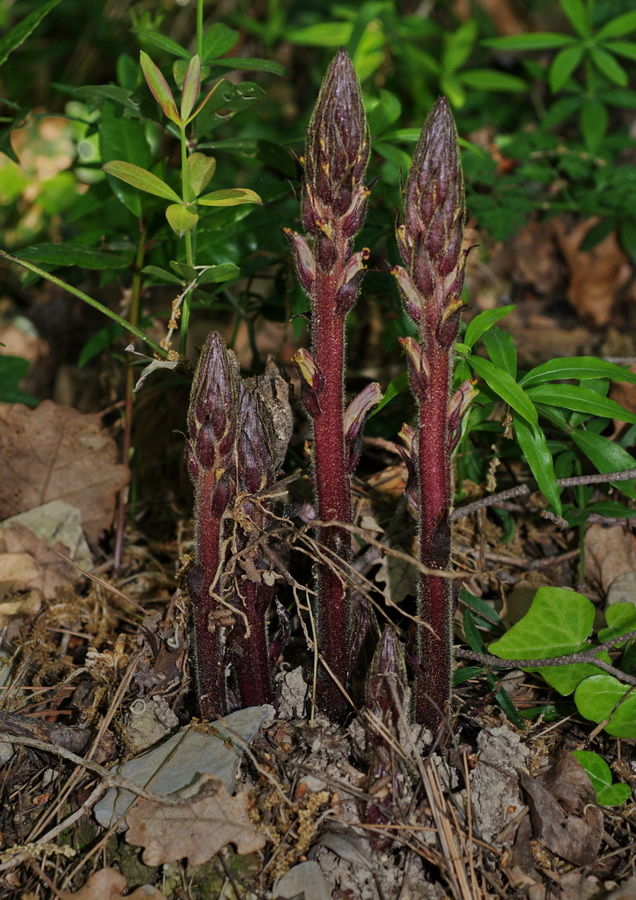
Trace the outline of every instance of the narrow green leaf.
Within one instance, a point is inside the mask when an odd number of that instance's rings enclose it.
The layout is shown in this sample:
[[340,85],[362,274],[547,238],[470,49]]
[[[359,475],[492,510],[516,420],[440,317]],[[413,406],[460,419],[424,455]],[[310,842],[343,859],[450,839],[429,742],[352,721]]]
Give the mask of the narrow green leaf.
[[541,384],[534,387],[527,388],[526,392],[533,402],[558,407],[577,412],[609,418],[613,418],[636,425],[636,414],[630,412],[611,399],[602,397],[597,393],[579,385],[561,384]]
[[140,57],[140,63],[146,81],[151,92],[161,107],[167,118],[168,118],[180,127],[182,122],[176,107],[172,92],[165,78],[159,68],[145,52],[141,50]]
[[262,204],[262,201],[258,194],[248,189],[237,188],[216,191],[199,198],[198,203],[205,206],[217,206],[222,207],[233,206],[247,203]]
[[125,334],[125,330],[118,324],[113,322],[108,324],[92,335],[80,351],[77,362],[78,368],[83,368],[88,362],[107,348],[118,338]]
[[200,89],[201,71],[199,57],[195,54],[190,61],[183,83],[180,111],[181,121],[187,121],[197,101]]
[[482,336],[482,340],[491,360],[497,368],[506,372],[514,379],[516,379],[517,369],[517,351],[515,341],[511,334],[498,327],[493,327]]
[[214,23],[205,33],[203,37],[202,62],[206,64],[214,60],[216,65],[217,58],[232,50],[239,40],[239,32],[222,23]]
[[636,10],[619,15],[602,26],[595,36],[597,41],[602,41],[608,38],[623,36],[636,30]]
[[517,412],[533,425],[538,425],[538,413],[533,402],[524,391],[508,373],[499,369],[489,360],[472,355],[466,360],[475,373],[481,377],[495,393]]
[[554,93],[558,93],[565,85],[582,60],[585,49],[583,43],[570,46],[561,50],[554,59],[550,67],[549,76],[550,90]]
[[185,280],[169,271],[153,265],[149,265],[142,268],[142,273],[153,276],[161,281],[171,284],[175,284],[183,287],[184,281]]
[[610,723],[605,726],[605,731],[612,736],[627,739],[636,737],[636,693],[632,686],[623,684],[610,674],[602,673],[587,678],[577,686],[574,697],[577,708],[584,717],[598,724],[608,719]]
[[609,120],[609,116],[606,105],[594,96],[585,100],[582,108],[581,119],[582,134],[586,145],[590,150],[595,150],[604,137],[607,130]]
[[143,38],[149,43],[161,50],[186,60],[190,59],[191,54],[184,48],[175,41],[164,35],[146,28],[132,28],[132,32]]
[[227,263],[218,265],[208,266],[198,270],[197,277],[197,284],[202,285],[213,283],[221,283],[238,277],[240,273],[239,267],[231,263]]
[[477,597],[465,588],[461,588],[460,595],[460,601],[464,603],[478,615],[489,622],[491,626],[494,625],[502,627],[503,623],[497,611],[488,603],[481,598]]
[[605,47],[613,53],[623,56],[631,60],[636,60],[636,43],[624,41],[615,41],[606,43]]
[[191,231],[196,225],[198,221],[198,215],[189,208],[179,203],[168,206],[165,212],[166,217],[171,227],[178,237],[182,237]]
[[636,384],[636,374],[626,368],[596,357],[565,357],[554,359],[535,367],[520,380],[519,384],[526,388],[532,385],[554,380],[577,379],[584,380],[602,378],[606,377],[614,381]]
[[253,58],[235,57],[231,57],[227,59],[215,59],[212,65],[240,71],[261,71],[279,75],[285,75],[287,70],[283,65],[273,60]]
[[510,304],[503,307],[483,311],[473,318],[468,325],[462,342],[471,348],[481,336],[489,330],[496,322],[510,314],[515,308],[515,304]]
[[115,160],[105,164],[102,168],[107,173],[115,176],[130,185],[151,194],[176,202],[180,202],[180,198],[172,188],[155,175],[136,165],[120,160]]
[[562,507],[559,488],[555,477],[553,458],[548,447],[544,432],[536,425],[531,426],[522,418],[515,415],[513,419],[515,434],[524,457],[527,461],[537,485],[558,516],[562,514]]
[[520,34],[488,39],[481,42],[485,46],[494,49],[528,51],[560,48],[576,42],[576,38],[566,35],[549,32],[533,32],[535,33]]
[[[618,444],[593,432],[576,429],[571,432],[572,441],[588,458],[601,473],[608,473],[628,470],[636,467],[636,459],[626,450]],[[614,482],[613,486],[632,499],[636,499],[636,482],[625,481],[621,482]]]
[[193,121],[205,106],[216,91],[223,82],[219,81],[214,85],[185,123],[186,125]]
[[9,31],[0,41],[0,66],[2,66],[10,54],[16,49],[23,44],[38,26],[43,19],[57,6],[60,0],[48,0],[48,2],[39,5],[20,22]]
[[625,87],[628,83],[628,74],[614,56],[606,50],[600,47],[592,47],[590,51],[593,60],[597,68],[612,82],[621,87]]
[[37,398],[22,389],[19,383],[27,374],[30,366],[29,361],[23,358],[9,355],[0,354],[0,403],[21,403],[31,406],[37,406],[39,402]]
[[215,158],[207,156],[200,152],[195,152],[188,157],[186,165],[187,178],[188,184],[194,196],[197,197],[205,188],[213,176],[216,168],[216,162]]
[[348,22],[323,22],[300,29],[297,29],[287,33],[286,39],[293,44],[327,47],[335,47],[348,44],[353,30],[353,24]]
[[100,251],[85,245],[76,244],[71,242],[66,242],[61,244],[43,244],[21,249],[20,254],[23,259],[46,265],[65,266],[71,266],[95,270],[122,269],[128,267],[131,262],[131,258],[123,254],[110,251]]
[[403,372],[391,381],[384,392],[383,398],[375,409],[370,413],[370,418],[376,414],[394,398],[407,389],[408,385],[408,373]]
[[528,83],[519,77],[504,72],[500,72],[493,69],[472,69],[460,71],[457,76],[463,84],[469,87],[480,90],[488,90],[508,92],[523,92],[528,90]]
[[569,19],[574,29],[584,38],[589,38],[591,33],[591,26],[588,11],[582,0],[560,0],[561,6]]

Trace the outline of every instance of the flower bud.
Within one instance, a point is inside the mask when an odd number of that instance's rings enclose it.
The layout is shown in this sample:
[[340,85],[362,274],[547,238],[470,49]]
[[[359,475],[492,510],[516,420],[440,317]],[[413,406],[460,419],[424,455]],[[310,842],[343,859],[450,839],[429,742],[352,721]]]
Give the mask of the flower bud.
[[322,411],[320,406],[319,397],[324,387],[325,379],[310,353],[305,348],[300,348],[292,358],[292,362],[297,366],[301,379],[301,397],[308,414],[312,417],[318,416]]
[[424,350],[420,343],[411,336],[397,339],[403,348],[407,356],[407,361],[410,385],[415,396],[421,401],[427,389],[430,373],[429,364]]
[[299,281],[307,293],[311,292],[316,272],[316,263],[311,249],[303,237],[297,233],[288,228],[283,228],[283,233],[288,240],[293,250],[295,267]]
[[400,266],[396,266],[391,270],[391,274],[395,277],[400,293],[405,311],[411,320],[416,324],[420,324],[422,315],[421,296],[415,287],[409,274],[405,268]]
[[347,469],[350,474],[355,470],[361,454],[362,446],[362,432],[367,419],[382,400],[383,396],[380,386],[376,381],[366,386],[351,402],[345,411],[344,424],[345,439],[348,445],[348,461]]
[[366,263],[370,255],[369,248],[363,248],[363,250],[352,255],[345,265],[341,276],[339,280],[335,296],[335,306],[338,313],[342,316],[346,316],[354,304],[360,289],[360,285],[366,271]]

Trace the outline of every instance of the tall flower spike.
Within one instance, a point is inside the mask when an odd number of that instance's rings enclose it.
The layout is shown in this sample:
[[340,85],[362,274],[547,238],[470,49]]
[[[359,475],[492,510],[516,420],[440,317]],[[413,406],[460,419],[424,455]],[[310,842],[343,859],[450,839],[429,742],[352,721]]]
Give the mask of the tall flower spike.
[[[312,240],[303,242],[288,232],[300,280],[311,298],[312,350],[296,353],[295,362],[300,369],[303,402],[313,424],[313,460],[317,519],[348,525],[352,516],[350,474],[356,460],[365,409],[352,417],[360,428],[345,439],[344,388],[345,348],[344,333],[345,319],[356,300],[364,273],[368,250],[353,253],[353,239],[363,224],[369,191],[363,182],[370,151],[361,89],[352,64],[345,50],[341,48],[328,67],[307,132],[302,193],[302,222]],[[316,567],[318,598],[317,611],[319,643],[325,666],[319,667],[319,705],[335,719],[343,719],[347,710],[344,692],[349,678],[350,600],[345,580],[351,553],[351,537],[347,529],[334,524],[317,528],[317,537],[324,551]]]

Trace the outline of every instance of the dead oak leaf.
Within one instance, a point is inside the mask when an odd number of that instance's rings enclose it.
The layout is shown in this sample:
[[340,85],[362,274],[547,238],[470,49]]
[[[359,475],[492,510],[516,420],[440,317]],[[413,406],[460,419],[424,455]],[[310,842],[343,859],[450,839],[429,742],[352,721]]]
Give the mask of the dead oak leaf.
[[0,404],[0,465],[4,474],[0,486],[0,520],[53,500],[63,500],[80,509],[84,531],[93,543],[98,539],[100,531],[110,526],[115,506],[116,494],[129,481],[128,467],[116,463],[117,449],[115,442],[102,427],[100,416],[83,414],[71,408],[44,401],[34,411],[21,404]]
[[242,855],[254,852],[262,848],[266,842],[265,838],[250,821],[248,796],[243,791],[234,796],[230,795],[221,780],[205,774],[197,783],[198,792],[174,806],[140,799],[126,817],[128,828],[125,839],[132,845],[145,847],[142,858],[146,866],[155,866],[178,861],[187,857],[190,865],[201,865],[213,857],[228,843],[235,844],[238,854]]
[[[127,886],[126,878],[114,868],[105,868],[92,874],[82,888],[76,892],[58,891],[57,896],[63,900],[123,900],[123,892]],[[136,889],[133,893],[125,895],[127,900],[166,900],[165,894],[150,885],[144,885]]]

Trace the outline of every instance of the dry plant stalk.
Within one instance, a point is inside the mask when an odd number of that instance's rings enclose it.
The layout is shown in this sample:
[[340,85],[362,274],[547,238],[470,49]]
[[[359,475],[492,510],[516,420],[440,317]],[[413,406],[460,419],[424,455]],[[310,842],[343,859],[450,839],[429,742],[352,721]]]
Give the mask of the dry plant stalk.
[[[439,99],[428,117],[415,151],[404,195],[403,221],[397,229],[397,241],[405,267],[396,266],[393,270],[406,312],[419,329],[419,341],[411,337],[400,339],[407,356],[411,389],[419,407],[416,430],[405,425],[401,434],[405,441],[404,456],[411,474],[411,495],[420,513],[419,560],[427,568],[447,570],[451,567],[452,454],[461,436],[462,420],[473,394],[471,381],[463,383],[451,398],[454,341],[458,332],[466,255],[462,248],[465,213],[463,179],[454,121],[446,98]],[[417,721],[435,729],[443,717],[451,695],[453,585],[449,578],[420,574],[415,656],[415,712]]]
[[[345,319],[357,298],[369,250],[353,253],[353,240],[364,222],[369,191],[364,182],[369,153],[367,127],[359,82],[346,51],[341,47],[326,72],[307,133],[302,198],[302,220],[308,239],[286,228],[285,233],[293,249],[298,278],[311,299],[312,351],[300,350],[294,359],[300,371],[303,402],[313,424],[313,458],[317,516],[322,522],[351,523],[351,501],[350,476],[358,461],[363,423],[382,396],[378,384],[370,384],[344,411]],[[342,687],[348,688],[351,617],[348,589],[336,567],[328,561],[316,565],[318,593],[317,621],[320,646],[326,664]],[[317,528],[318,538],[330,559],[351,560],[351,540],[347,531],[333,524]],[[342,719],[346,713],[346,701],[338,686],[321,665],[319,680],[319,703],[334,719]]]

